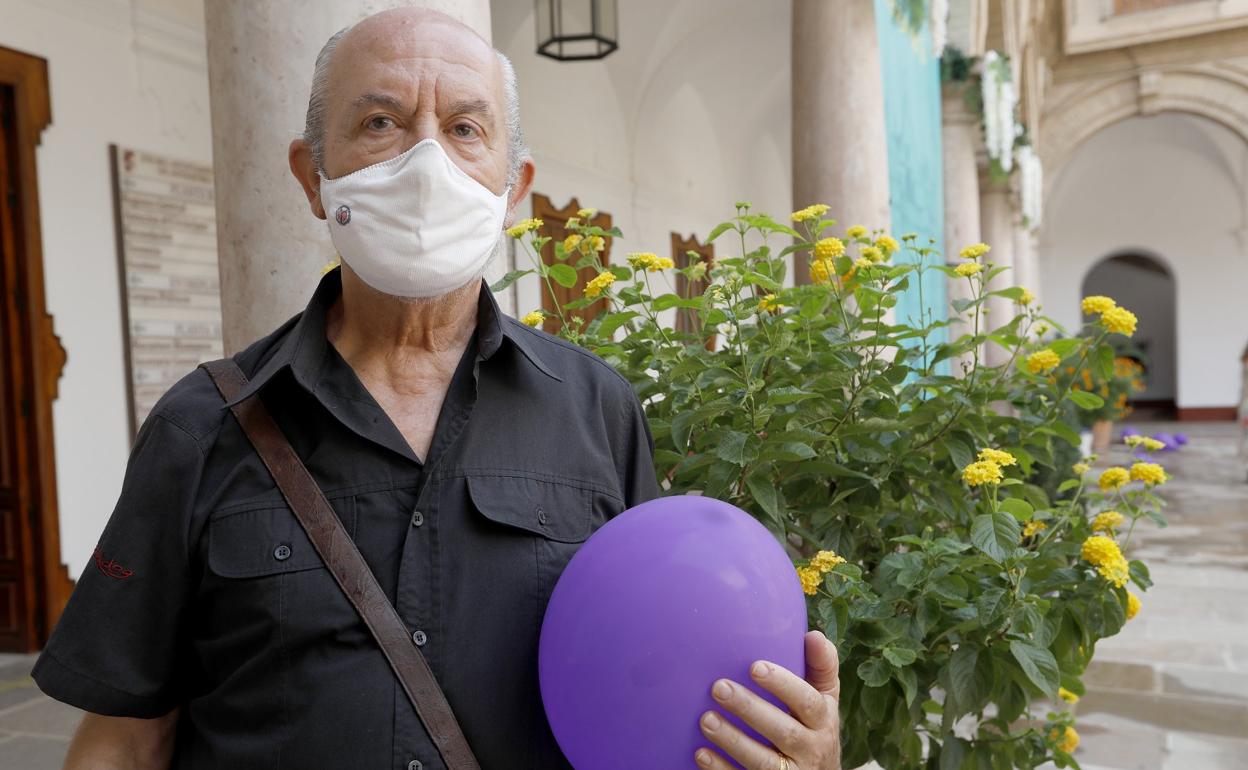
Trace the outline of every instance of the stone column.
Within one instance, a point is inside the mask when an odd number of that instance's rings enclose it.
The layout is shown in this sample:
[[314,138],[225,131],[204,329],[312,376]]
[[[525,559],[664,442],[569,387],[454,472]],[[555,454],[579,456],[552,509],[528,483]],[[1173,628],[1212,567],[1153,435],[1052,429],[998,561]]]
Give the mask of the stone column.
[[[792,136],[793,208],[824,202],[831,207],[829,213],[843,228],[855,224],[888,230],[890,225],[887,148],[879,51],[873,0],[794,0],[792,18]],[[809,281],[805,263],[796,265],[795,279],[799,282]]]
[[311,215],[305,196],[288,169],[287,152],[290,141],[302,133],[315,58],[325,41],[334,33],[376,12],[399,6],[420,6],[439,10],[466,23],[488,40],[491,34],[489,0],[339,0],[309,3],[302,0],[213,0],[204,4],[209,76],[224,344],[229,355],[269,332],[303,308],[320,275],[320,268],[335,256],[324,222]]
[[[1016,219],[1012,193],[1007,183],[996,183],[981,177],[980,197],[981,225],[983,239],[992,249],[984,259],[994,267],[1005,267],[1010,268],[991,281],[986,291],[998,290],[1017,284],[1014,255]],[[1001,297],[990,297],[986,305],[988,309],[986,323],[981,319],[981,331],[985,329],[992,330],[1008,322],[1015,314],[1016,308],[1012,300]],[[988,343],[985,347],[986,362],[990,365],[1000,365],[1008,359],[1008,354],[1004,348],[994,343]]]
[[1016,267],[1014,283],[1030,290],[1037,298],[1036,302],[1040,301],[1042,286],[1041,275],[1038,263],[1037,236],[1036,230],[1020,224],[1015,231],[1014,259]]
[[[960,261],[959,253],[964,247],[981,242],[979,174],[976,155],[981,143],[979,118],[966,107],[962,87],[946,85],[942,90],[942,136],[944,215],[944,255],[946,264],[955,264]],[[965,319],[966,315],[953,308],[952,301],[959,299],[966,300],[972,296],[968,280],[959,277],[949,279],[947,289],[950,302],[949,311],[951,319]],[[971,325],[963,320],[954,320],[949,329],[950,340],[972,332]],[[960,366],[955,366],[954,374],[960,374]]]

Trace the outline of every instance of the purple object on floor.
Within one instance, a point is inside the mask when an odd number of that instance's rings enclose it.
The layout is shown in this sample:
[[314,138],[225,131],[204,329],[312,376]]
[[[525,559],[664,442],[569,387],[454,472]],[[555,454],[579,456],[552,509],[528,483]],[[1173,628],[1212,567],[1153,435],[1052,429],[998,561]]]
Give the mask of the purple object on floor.
[[580,548],[560,577],[546,611],[539,644],[539,680],[546,715],[562,751],[577,770],[692,768],[697,747],[709,745],[697,726],[703,712],[717,707],[709,692],[716,678],[726,677],[750,687],[778,705],[778,700],[753,686],[747,669],[753,661],[765,658],[804,676],[804,635],[807,629],[806,603],[793,564],[774,536],[750,515],[726,503],[701,496],[671,496],[640,504],[609,521]]
[[1177,443],[1174,435],[1167,432],[1159,432],[1153,437],[1157,440],[1160,441],[1165,445],[1162,451],[1172,451],[1178,448],[1179,444]]
[[1174,435],[1174,440],[1177,446],[1183,446],[1189,444],[1189,439],[1185,433],[1178,433]]
[[1140,431],[1132,427],[1125,427],[1121,432],[1121,438],[1125,439],[1126,437],[1131,436],[1140,435]]

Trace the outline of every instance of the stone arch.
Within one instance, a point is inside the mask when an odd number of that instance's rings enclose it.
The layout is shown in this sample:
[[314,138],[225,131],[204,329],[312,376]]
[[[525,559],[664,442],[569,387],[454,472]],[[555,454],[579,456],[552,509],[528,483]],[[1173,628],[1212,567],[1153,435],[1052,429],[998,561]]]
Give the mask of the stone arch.
[[1154,114],[1165,111],[1185,112],[1207,118],[1225,126],[1248,143],[1248,60],[1241,59],[1233,63],[1224,61],[1206,64],[1148,68],[1131,75],[1100,79],[1071,87],[1042,117],[1041,157],[1046,169],[1052,169],[1053,173],[1046,173],[1046,192],[1057,171],[1064,166],[1081,144],[1108,126],[1132,116]]

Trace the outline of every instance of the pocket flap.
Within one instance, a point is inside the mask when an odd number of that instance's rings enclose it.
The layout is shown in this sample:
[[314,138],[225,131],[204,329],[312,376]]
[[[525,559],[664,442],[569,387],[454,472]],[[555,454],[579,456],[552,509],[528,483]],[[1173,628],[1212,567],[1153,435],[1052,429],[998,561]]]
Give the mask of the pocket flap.
[[208,522],[208,564],[213,573],[228,578],[247,578],[324,567],[323,562],[300,524],[287,507],[277,507],[234,512]]
[[555,541],[572,543],[584,541],[590,533],[591,515],[591,502],[589,490],[567,484],[515,476],[468,476],[467,483],[470,497],[474,506],[487,518],[498,523],[522,529]]

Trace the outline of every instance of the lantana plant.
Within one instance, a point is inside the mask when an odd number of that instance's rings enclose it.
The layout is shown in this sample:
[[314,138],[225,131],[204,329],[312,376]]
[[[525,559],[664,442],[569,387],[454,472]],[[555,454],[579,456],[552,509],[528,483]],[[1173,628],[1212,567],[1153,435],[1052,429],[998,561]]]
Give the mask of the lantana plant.
[[[622,235],[572,220],[549,265],[537,256],[547,242],[530,222],[512,228],[534,263],[495,284],[498,291],[528,273],[570,288],[585,277],[585,297],[558,309],[561,335],[598,353],[630,380],[645,408],[656,443],[655,469],[668,494],[700,493],[730,502],[757,517],[790,552],[808,600],[809,622],[837,644],[841,656],[844,765],[852,768],[873,759],[888,769],[1072,766],[1078,738],[1069,704],[1084,692],[1082,677],[1100,639],[1116,634],[1140,606],[1127,587],[1149,588],[1148,569],[1123,555],[1137,521],[1146,517],[1164,524],[1154,488],[1167,477],[1155,463],[1108,469],[1095,481],[1087,464],[1065,460],[1080,441],[1070,410],[1101,408],[1098,394],[1070,388],[1071,379],[1051,376],[1067,367],[1112,375],[1114,339],[1134,332],[1135,316],[1106,297],[1091,308],[1086,328],[1064,339],[1041,342],[1037,332],[1054,327],[1024,287],[990,288],[1005,268],[991,264],[988,244],[970,244],[952,266],[915,235],[893,236],[858,225],[840,231],[824,204],[809,205],[782,223],[740,202],[733,217],[708,234],[721,254],[712,265],[693,259],[680,271],[692,282],[710,279],[701,294],[683,297],[675,291],[673,260],[647,252],[631,253],[624,264],[605,266],[596,243]],[[897,298],[932,270],[969,285],[968,299],[952,302],[952,318],[903,316]],[[1018,309],[1013,318],[986,318],[988,297],[1005,297]],[[605,298],[608,308],[585,325],[566,312]],[[1003,348],[1005,363],[990,367],[982,354],[989,344]],[[803,283],[785,285],[791,257],[801,265]],[[672,315],[693,313],[693,331],[679,331]],[[527,320],[540,325],[548,314],[535,310]]]

